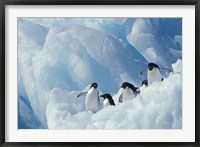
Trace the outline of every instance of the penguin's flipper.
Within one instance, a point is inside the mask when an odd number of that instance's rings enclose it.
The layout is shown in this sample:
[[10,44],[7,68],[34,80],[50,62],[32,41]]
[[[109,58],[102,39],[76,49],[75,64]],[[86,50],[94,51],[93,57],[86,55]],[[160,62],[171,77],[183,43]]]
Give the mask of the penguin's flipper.
[[84,96],[86,96],[87,92],[83,92],[79,94],[78,93],[77,97]]
[[123,93],[121,93],[121,95],[119,97],[119,102],[122,103],[123,101]]
[[111,99],[110,102],[111,105],[115,106],[115,103],[113,99]]

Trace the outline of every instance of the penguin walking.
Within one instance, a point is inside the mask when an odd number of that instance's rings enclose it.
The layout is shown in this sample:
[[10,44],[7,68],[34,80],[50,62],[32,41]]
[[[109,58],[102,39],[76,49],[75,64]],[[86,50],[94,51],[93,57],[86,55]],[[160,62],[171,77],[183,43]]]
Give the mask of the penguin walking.
[[100,106],[99,92],[97,88],[98,86],[98,84],[96,83],[92,83],[88,91],[87,92],[83,92],[77,95],[77,97],[84,96],[86,96],[85,103],[85,105],[86,111],[93,111],[91,112],[95,113],[99,110]]
[[131,84],[132,83],[125,82],[123,84],[122,82],[121,88],[123,88],[123,91],[119,98],[119,102],[121,103],[128,100],[131,100],[137,96],[137,94],[139,94],[138,88]]
[[106,94],[101,95],[99,96],[104,98],[103,105],[105,107],[111,105],[115,106],[115,103],[111,95],[106,93]]
[[153,63],[149,63],[148,65],[147,76],[148,81],[148,85],[152,84],[154,81],[161,81],[162,79],[159,66],[157,64]]

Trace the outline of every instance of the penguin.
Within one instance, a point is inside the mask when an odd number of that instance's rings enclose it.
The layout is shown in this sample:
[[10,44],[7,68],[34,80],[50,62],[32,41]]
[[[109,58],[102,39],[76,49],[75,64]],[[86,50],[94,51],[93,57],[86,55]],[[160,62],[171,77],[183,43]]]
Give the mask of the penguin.
[[133,100],[131,99],[136,98],[137,94],[139,94],[138,88],[133,85],[132,84],[127,82],[123,82],[121,86],[122,89],[123,87],[123,91],[119,98],[119,101],[120,103],[128,100]]
[[98,86],[98,84],[96,83],[92,83],[88,91],[87,92],[83,92],[77,95],[77,97],[84,96],[86,96],[85,103],[85,107],[86,111],[93,111],[91,112],[95,113],[99,110],[100,106],[99,92],[97,88]]
[[148,80],[143,80],[141,85],[139,89],[140,92],[143,92],[146,88],[148,85]]
[[103,103],[104,107],[111,105],[115,106],[115,103],[111,95],[106,93],[107,94],[105,94],[99,96],[104,98],[104,99]]
[[147,76],[148,81],[148,85],[152,84],[154,81],[161,81],[162,79],[159,66],[157,64],[153,63],[149,63],[148,65]]
[[148,86],[148,80],[144,80],[143,79],[142,84],[141,86],[146,85],[144,86]]

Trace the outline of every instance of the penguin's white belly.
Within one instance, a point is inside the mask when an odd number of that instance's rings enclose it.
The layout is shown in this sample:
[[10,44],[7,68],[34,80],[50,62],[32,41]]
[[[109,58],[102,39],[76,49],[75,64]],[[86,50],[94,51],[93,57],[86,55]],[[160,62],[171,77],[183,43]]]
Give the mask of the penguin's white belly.
[[153,83],[155,81],[161,81],[161,76],[160,72],[158,68],[153,68],[153,70],[149,71],[148,69],[148,85]]
[[86,96],[85,106],[87,111],[89,110],[95,113],[96,112],[98,111],[99,102],[98,99],[98,93],[96,89],[92,88],[88,91],[88,92]]
[[123,102],[129,100],[131,100],[136,97],[136,96],[130,88],[127,88],[123,90]]
[[108,100],[109,99],[105,99],[103,102],[103,106],[106,107],[106,106],[110,106],[110,104]]

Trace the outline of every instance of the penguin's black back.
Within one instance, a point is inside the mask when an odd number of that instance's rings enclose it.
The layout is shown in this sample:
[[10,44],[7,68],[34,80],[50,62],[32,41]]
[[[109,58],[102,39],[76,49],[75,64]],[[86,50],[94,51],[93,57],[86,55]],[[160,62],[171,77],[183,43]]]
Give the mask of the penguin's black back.
[[126,87],[129,87],[131,90],[132,88],[132,90],[134,94],[138,94],[137,89],[139,89],[132,84],[128,82],[124,82],[124,84],[123,82],[121,88],[122,86],[125,90]]
[[115,107],[115,103],[113,99],[111,98],[113,97],[109,98],[108,99],[108,100],[110,104],[110,105],[114,105]]
[[103,97],[105,100],[107,98],[110,104],[110,105],[114,105],[115,107],[115,103],[111,95],[109,94],[105,94],[100,97]]

